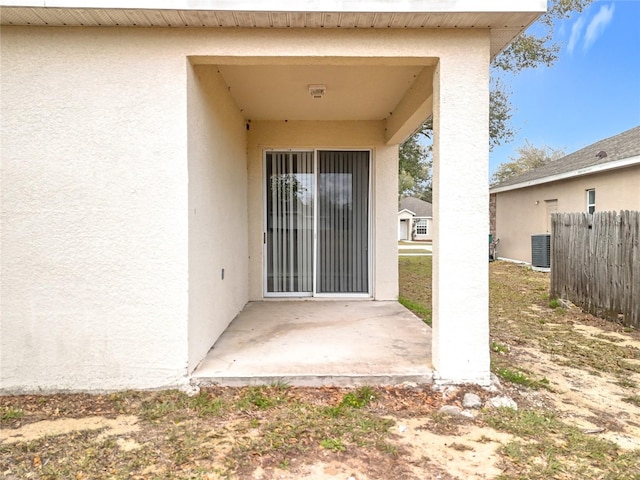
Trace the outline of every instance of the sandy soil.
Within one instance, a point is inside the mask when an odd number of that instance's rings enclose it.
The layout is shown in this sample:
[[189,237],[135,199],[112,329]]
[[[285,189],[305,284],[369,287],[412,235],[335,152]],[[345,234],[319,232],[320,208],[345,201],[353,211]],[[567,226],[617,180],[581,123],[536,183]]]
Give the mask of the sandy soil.
[[[74,418],[66,418],[54,420],[45,420],[38,422],[25,425],[17,429],[4,429],[0,430],[0,443],[7,444],[22,442],[27,442],[42,438],[46,436],[53,436],[67,434],[75,431],[96,430],[105,430],[96,437],[98,441],[111,436],[116,436],[121,437],[140,430],[137,416],[128,415],[126,416],[120,416],[113,419],[98,416],[94,417]],[[127,448],[130,448],[130,444],[126,442]]]
[[[548,378],[554,392],[542,391],[533,391],[528,394],[530,399],[550,406],[559,413],[562,419],[600,437],[614,442],[624,449],[640,449],[640,407],[622,400],[629,392],[618,384],[616,378],[607,374],[593,375],[579,369],[560,365],[549,356],[535,349],[513,347],[511,354],[518,356],[518,364],[542,377]],[[640,348],[640,341],[628,335],[609,331],[591,325],[573,325],[574,330],[588,338],[596,335],[601,340],[609,336],[619,345],[623,344]],[[628,380],[640,385],[640,374],[630,373]]]

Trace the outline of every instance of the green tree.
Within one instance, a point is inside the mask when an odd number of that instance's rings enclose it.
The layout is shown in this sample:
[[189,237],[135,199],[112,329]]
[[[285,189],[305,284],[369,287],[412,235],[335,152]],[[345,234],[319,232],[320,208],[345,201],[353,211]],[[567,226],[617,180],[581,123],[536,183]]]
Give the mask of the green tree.
[[561,21],[581,12],[595,0],[549,0],[547,12],[540,17],[530,28],[519,36],[498,55],[494,59],[491,66],[490,119],[490,148],[510,142],[514,138],[515,133],[510,122],[513,110],[510,100],[510,93],[506,88],[504,82],[504,76],[508,74],[516,74],[524,70],[544,66],[551,67],[558,59],[562,44],[554,39],[554,28],[557,22]]
[[399,159],[399,194],[401,197],[414,196],[422,199],[426,201],[431,201],[431,147],[426,145],[421,141],[419,132],[412,136],[400,146]]
[[510,157],[511,161],[502,164],[494,174],[492,178],[492,183],[499,183],[532,169],[539,167],[564,156],[565,152],[561,149],[555,149],[548,146],[536,147],[525,140],[525,144],[516,150],[517,155]]
[[[554,26],[556,22],[570,17],[574,14],[581,12],[595,0],[549,0],[547,12],[526,31],[517,38],[494,59],[491,66],[490,110],[489,125],[490,149],[513,140],[516,132],[511,124],[513,109],[510,100],[510,93],[505,85],[504,75],[518,74],[522,70],[544,66],[552,66],[558,58],[562,44],[554,39]],[[417,185],[429,185],[429,193],[431,184],[430,171],[430,156],[426,155],[423,160],[428,167],[429,177],[418,181],[412,176],[403,178],[402,167],[405,162],[401,156],[411,153],[412,149],[404,150],[400,149],[400,172],[401,180],[399,190],[400,195],[413,192]],[[429,154],[432,135],[432,123],[429,119],[407,141],[423,143]],[[411,180],[417,183],[411,185]]]
[[495,147],[512,141],[515,135],[515,131],[510,123],[513,113],[513,109],[509,97],[510,93],[500,79],[495,77],[491,79],[489,123],[489,138],[490,142],[489,146],[490,152]]
[[[489,123],[490,144],[489,147],[491,151],[495,147],[512,140],[515,135],[515,132],[509,123],[512,116],[512,108],[509,99],[509,93],[502,81],[498,78],[491,78],[490,102]],[[417,141],[423,143],[426,147],[429,154],[431,151],[433,128],[432,118],[428,118],[406,142],[412,142]]]
[[548,11],[540,17],[530,28],[518,37],[497,56],[492,63],[493,69],[497,71],[517,73],[525,69],[536,68],[542,65],[551,66],[557,61],[562,44],[554,39],[554,26],[557,21],[569,18],[573,15],[582,11],[595,0],[548,0]]

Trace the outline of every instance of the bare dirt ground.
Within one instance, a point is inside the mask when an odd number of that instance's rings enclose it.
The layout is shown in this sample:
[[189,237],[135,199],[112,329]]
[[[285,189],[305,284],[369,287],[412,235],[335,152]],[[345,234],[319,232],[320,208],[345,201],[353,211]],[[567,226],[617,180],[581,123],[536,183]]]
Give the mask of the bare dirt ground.
[[[583,313],[577,307],[551,308],[545,294],[546,276],[501,264],[492,266],[492,369],[498,376],[492,388],[469,386],[440,388],[428,385],[352,389],[330,388],[297,388],[280,385],[240,388],[209,387],[190,397],[178,391],[146,392],[120,392],[102,395],[33,395],[0,397],[0,476],[7,479],[172,478],[273,480],[313,479],[320,480],[455,479],[640,479],[640,333]],[[488,407],[488,400],[502,395],[515,400],[518,410]],[[481,408],[463,408],[465,392],[480,396]],[[458,407],[458,411],[442,412],[442,406]]]
[[[0,467],[5,478],[131,478],[185,478],[294,479],[305,478],[322,480],[373,479],[477,479],[492,478],[501,473],[498,450],[511,436],[480,424],[474,419],[449,417],[436,413],[441,404],[460,405],[461,393],[466,389],[450,389],[444,394],[429,387],[410,387],[374,389],[376,399],[367,405],[367,415],[355,421],[368,422],[370,413],[385,423],[384,441],[377,430],[363,432],[365,438],[355,438],[318,447],[314,445],[314,430],[324,428],[311,422],[305,427],[312,431],[296,435],[295,442],[309,443],[308,448],[289,450],[279,444],[275,450],[266,452],[258,445],[246,449],[237,447],[252,439],[273,434],[261,428],[268,422],[281,423],[278,428],[289,429],[294,418],[277,418],[283,406],[241,409],[231,413],[219,413],[203,419],[194,411],[182,406],[180,414],[167,407],[167,421],[152,421],[144,403],[163,402],[163,393],[137,393],[126,409],[139,414],[118,414],[117,400],[111,399],[115,406],[108,406],[110,396],[67,395],[12,397],[0,398],[3,407],[20,405],[26,414],[19,420],[6,422],[1,434]],[[286,408],[293,403],[328,407],[337,406],[351,389],[304,389],[288,388]],[[214,389],[206,393],[216,398],[241,399],[246,389]],[[150,449],[156,452],[140,465],[131,461],[137,451],[146,459]],[[175,426],[181,423],[199,434],[197,440]],[[495,394],[472,388],[486,398]],[[97,455],[114,458],[106,464]],[[275,434],[269,441],[283,442]],[[346,437],[356,426],[348,425]],[[195,453],[190,442],[198,442]],[[332,439],[331,435],[323,434],[318,437]],[[183,416],[197,417],[193,421]]]

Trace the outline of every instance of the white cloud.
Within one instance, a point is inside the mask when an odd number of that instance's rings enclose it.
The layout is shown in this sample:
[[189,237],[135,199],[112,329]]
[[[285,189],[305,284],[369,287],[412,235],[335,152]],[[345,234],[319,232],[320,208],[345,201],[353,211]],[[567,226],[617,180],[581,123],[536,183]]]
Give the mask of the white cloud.
[[573,25],[571,29],[571,33],[567,48],[570,55],[573,51],[575,46],[578,42],[580,38],[584,24],[584,17],[579,17]]
[[594,44],[597,39],[601,35],[612,20],[615,6],[612,4],[609,6],[603,5],[598,12],[592,19],[586,29],[583,48],[585,52]]

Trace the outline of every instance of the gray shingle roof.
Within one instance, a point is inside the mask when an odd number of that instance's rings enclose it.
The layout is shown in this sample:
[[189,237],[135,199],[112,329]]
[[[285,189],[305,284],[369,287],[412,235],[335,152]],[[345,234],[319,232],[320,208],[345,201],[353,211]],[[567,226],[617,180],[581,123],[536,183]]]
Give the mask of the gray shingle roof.
[[432,217],[432,204],[415,197],[405,197],[400,200],[399,211],[406,209],[414,213],[419,217]]
[[[492,185],[491,188],[499,188],[537,180],[598,165],[604,165],[608,163],[640,155],[640,125],[619,134],[602,140],[542,166],[506,180],[498,184]],[[605,152],[606,156],[597,155],[601,152]]]

